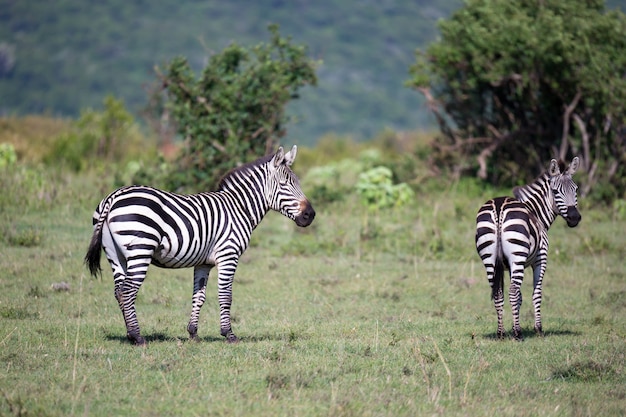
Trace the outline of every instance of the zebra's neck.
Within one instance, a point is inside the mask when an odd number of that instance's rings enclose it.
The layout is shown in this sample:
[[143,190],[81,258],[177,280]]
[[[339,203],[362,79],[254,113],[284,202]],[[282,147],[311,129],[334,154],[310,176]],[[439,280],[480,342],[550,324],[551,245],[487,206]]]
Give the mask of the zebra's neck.
[[534,183],[514,188],[513,192],[515,197],[526,204],[528,208],[542,223],[546,231],[550,228],[556,217],[554,206],[554,199],[550,183],[550,178],[547,172],[542,175],[533,182]]
[[269,210],[269,206],[265,197],[265,188],[264,175],[241,175],[241,173],[234,173],[226,179],[222,180],[219,191],[227,194],[234,200],[241,210],[241,214],[245,216],[249,223],[252,229],[255,229]]

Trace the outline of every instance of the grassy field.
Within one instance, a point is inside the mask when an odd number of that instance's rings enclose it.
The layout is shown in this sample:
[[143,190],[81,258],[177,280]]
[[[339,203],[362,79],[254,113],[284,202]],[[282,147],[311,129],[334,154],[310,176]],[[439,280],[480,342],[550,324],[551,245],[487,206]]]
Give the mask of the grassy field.
[[[152,269],[137,301],[138,317],[149,346],[140,349],[127,343],[122,316],[114,299],[111,273],[103,257],[104,279],[89,278],[81,262],[91,235],[91,212],[110,188],[109,182],[89,178],[42,175],[28,202],[20,196],[17,178],[3,178],[0,203],[0,415],[30,416],[111,415],[180,416],[439,416],[617,416],[626,413],[626,263],[626,221],[609,211],[582,206],[583,221],[577,229],[567,229],[561,218],[553,225],[543,308],[545,339],[533,336],[530,272],[523,287],[522,326],[526,335],[523,343],[495,340],[496,318],[484,272],[473,245],[475,211],[487,196],[462,184],[416,197],[414,206],[375,214],[366,212],[353,200],[316,207],[319,214],[311,228],[302,231],[277,213],[270,213],[253,236],[252,245],[241,260],[234,285],[233,328],[242,342],[228,346],[220,335],[215,280],[200,318],[199,343],[188,341],[186,327],[191,305],[192,271]],[[510,329],[510,308],[506,305],[506,328]]]

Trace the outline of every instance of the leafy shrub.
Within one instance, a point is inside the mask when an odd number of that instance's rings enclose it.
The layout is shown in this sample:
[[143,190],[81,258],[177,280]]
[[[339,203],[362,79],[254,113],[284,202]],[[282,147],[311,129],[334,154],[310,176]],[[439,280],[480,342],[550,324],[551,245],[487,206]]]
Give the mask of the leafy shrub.
[[103,101],[104,111],[87,110],[83,111],[79,119],[72,124],[69,130],[58,137],[49,153],[44,158],[44,162],[49,165],[58,165],[66,167],[76,172],[82,171],[97,161],[121,162],[133,156],[151,154],[146,147],[145,140],[134,120],[133,116],[127,111],[122,101],[118,100],[111,96],[107,96]]
[[168,177],[171,172],[171,165],[164,159],[163,155],[159,154],[149,162],[134,159],[129,161],[126,166],[116,172],[114,184],[119,187],[120,186],[132,184],[147,185],[159,188],[167,188],[169,181]]
[[176,122],[178,133],[186,140],[181,154],[174,163],[169,177],[170,189],[187,188],[195,190],[211,190],[225,173],[239,164],[247,162],[275,150],[279,138],[285,135],[284,126],[289,119],[285,112],[285,105],[296,97],[301,86],[316,84],[315,65],[306,55],[306,47],[292,44],[290,39],[279,36],[278,25],[269,25],[271,40],[269,44],[262,43],[251,48],[245,48],[233,43],[217,54],[211,57],[200,78],[196,78],[186,58],[179,57],[171,61],[161,77],[167,91],[168,105]]
[[594,198],[607,202],[623,196],[626,189],[626,144],[624,140],[626,84],[624,78],[626,39],[626,15],[618,10],[608,11],[603,1],[514,2],[498,0],[467,1],[447,20],[439,21],[441,37],[418,54],[410,71],[412,78],[408,83],[423,95],[439,125],[441,134],[434,144],[431,157],[437,167],[455,176],[474,175],[498,185],[531,181],[550,158],[570,159],[576,155],[581,156],[580,194],[585,195],[597,187],[602,187]]
[[388,168],[383,166],[379,166],[362,173],[359,177],[356,187],[356,191],[360,195],[362,203],[370,209],[375,210],[383,209],[396,206],[401,206],[411,201],[414,195],[413,190],[405,183],[393,184],[392,180],[393,172]]
[[13,229],[5,230],[4,229],[3,234],[5,237],[8,244],[12,246],[31,247],[39,246],[42,242],[43,238],[43,234],[41,230],[33,227],[28,227],[20,230]]
[[15,164],[17,160],[17,155],[14,148],[12,144],[6,143],[0,143],[0,169]]

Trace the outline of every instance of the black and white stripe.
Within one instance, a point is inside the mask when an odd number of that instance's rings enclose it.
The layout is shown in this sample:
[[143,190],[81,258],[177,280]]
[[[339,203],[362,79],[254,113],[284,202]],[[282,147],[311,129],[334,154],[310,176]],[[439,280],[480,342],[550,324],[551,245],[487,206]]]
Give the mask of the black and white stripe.
[[271,208],[294,221],[298,226],[306,227],[314,220],[315,212],[302,191],[297,177],[290,168],[298,151],[295,145],[290,152],[285,154],[282,147],[275,153],[233,170],[220,181],[217,191],[190,195],[181,195],[144,186],[131,186],[118,189],[101,201],[93,216],[94,232],[85,260],[92,275],[100,273],[100,256],[103,248],[113,270],[115,295],[124,316],[128,338],[136,344],[144,344],[145,340],[141,335],[136,315],[135,300],[150,264],[165,268],[177,268],[194,267],[194,284],[190,320],[187,328],[191,338],[196,338],[199,314],[205,299],[207,281],[210,270],[216,265],[218,273],[218,293],[221,333],[230,343],[238,340],[231,329],[230,312],[232,297],[232,285],[239,258],[246,249],[252,232]]
[[475,240],[477,251],[485,267],[498,319],[497,337],[502,339],[505,335],[503,324],[504,286],[504,269],[510,269],[510,279],[509,300],[512,309],[514,338],[521,341],[522,335],[519,320],[520,309],[522,301],[521,286],[524,276],[524,269],[530,265],[533,270],[533,303],[535,320],[534,329],[538,334],[543,335],[541,319],[542,284],[547,262],[548,240],[547,232],[557,215],[561,215],[570,227],[575,227],[581,219],[577,206],[577,186],[571,178],[580,163],[576,156],[566,171],[565,163],[552,160],[548,170],[531,184],[514,188],[514,197],[500,197],[489,200],[479,209],[476,220],[476,235]]

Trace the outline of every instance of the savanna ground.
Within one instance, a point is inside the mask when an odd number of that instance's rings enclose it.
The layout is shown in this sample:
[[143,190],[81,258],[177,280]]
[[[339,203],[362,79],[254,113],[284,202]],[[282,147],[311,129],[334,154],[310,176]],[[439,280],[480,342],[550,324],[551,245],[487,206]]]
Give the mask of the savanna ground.
[[[35,171],[3,172],[0,216],[0,414],[22,416],[206,415],[363,416],[614,416],[626,413],[626,377],[624,368],[626,349],[626,216],[609,208],[591,208],[581,199],[582,223],[569,230],[561,218],[553,225],[543,307],[545,338],[536,337],[532,332],[531,279],[527,270],[522,310],[523,342],[495,340],[496,319],[482,265],[473,246],[475,211],[485,199],[501,192],[464,182],[421,190],[409,206],[369,213],[353,195],[340,202],[316,205],[318,216],[310,228],[300,229],[277,213],[270,213],[253,235],[252,244],[242,259],[234,283],[233,328],[242,342],[229,346],[220,335],[214,274],[199,326],[200,343],[188,341],[186,326],[191,305],[192,271],[151,268],[137,302],[139,320],[149,345],[141,349],[127,343],[122,316],[114,299],[110,270],[103,256],[103,279],[90,278],[82,262],[91,234],[91,215],[96,204],[114,187],[107,172],[81,176]],[[505,305],[506,328],[510,329],[510,307]]]

